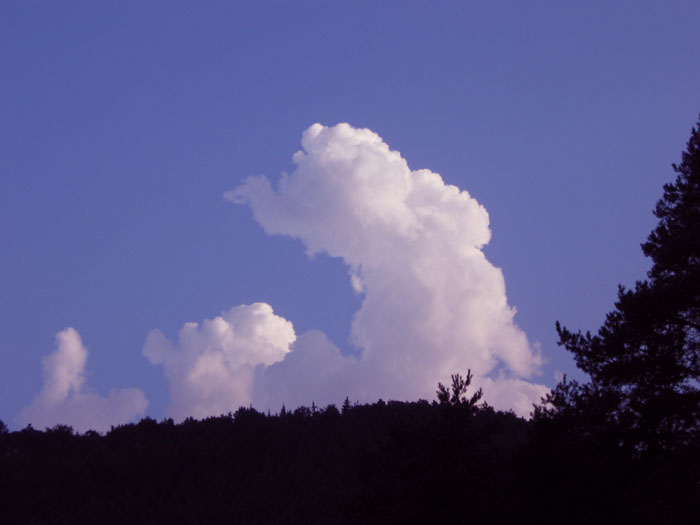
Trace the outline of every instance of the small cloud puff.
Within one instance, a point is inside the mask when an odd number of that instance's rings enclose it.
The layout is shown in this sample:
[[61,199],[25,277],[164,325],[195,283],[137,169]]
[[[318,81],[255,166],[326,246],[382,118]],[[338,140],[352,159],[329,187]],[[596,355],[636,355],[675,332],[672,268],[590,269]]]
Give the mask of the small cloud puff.
[[144,355],[154,364],[163,364],[169,383],[171,400],[168,412],[174,419],[181,420],[189,416],[200,418],[220,414],[252,402],[254,368],[259,365],[270,365],[284,359],[296,337],[292,323],[274,313],[271,307],[264,302],[234,307],[213,319],[204,321],[201,326],[194,322],[186,323],[180,330],[177,343],[173,345],[159,330],[153,330],[148,336],[143,349]]
[[107,397],[103,397],[93,392],[86,383],[85,370],[88,354],[77,331],[70,327],[56,334],[56,350],[42,359],[44,378],[43,387],[32,403],[21,411],[17,419],[19,424],[23,426],[30,423],[36,427],[51,427],[58,424],[66,424],[81,432],[92,430],[103,432],[109,430],[111,426],[125,423],[145,413],[148,403],[142,390],[134,388],[112,389]]

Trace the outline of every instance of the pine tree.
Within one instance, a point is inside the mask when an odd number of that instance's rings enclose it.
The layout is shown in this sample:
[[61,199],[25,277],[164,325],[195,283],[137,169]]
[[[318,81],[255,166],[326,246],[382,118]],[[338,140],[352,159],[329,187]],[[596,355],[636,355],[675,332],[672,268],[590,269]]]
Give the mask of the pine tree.
[[603,429],[614,436],[619,444],[639,453],[658,451],[677,447],[691,442],[700,436],[700,120],[692,132],[680,165],[672,164],[677,176],[675,182],[667,184],[654,212],[660,222],[642,246],[644,254],[654,261],[647,280],[637,282],[633,290],[619,286],[617,302],[596,335],[571,332],[556,322],[560,344],[573,353],[578,366],[592,378],[589,385],[563,381],[546,399],[552,408],[541,408],[535,416],[586,412],[589,434],[599,434]]
[[469,398],[467,398],[467,391],[471,383],[473,376],[470,369],[469,369],[465,378],[462,378],[460,374],[451,375],[452,383],[450,388],[445,387],[442,383],[438,383],[437,397],[440,405],[451,406],[458,406],[466,408],[470,411],[474,410],[478,402],[482,397],[483,393],[481,387]]

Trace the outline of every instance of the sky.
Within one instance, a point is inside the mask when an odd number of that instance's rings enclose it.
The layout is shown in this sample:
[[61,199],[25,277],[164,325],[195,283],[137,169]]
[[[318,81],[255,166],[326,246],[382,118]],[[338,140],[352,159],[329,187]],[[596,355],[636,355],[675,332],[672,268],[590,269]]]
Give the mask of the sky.
[[639,247],[654,226],[653,209],[700,113],[700,44],[696,29],[698,2],[42,2],[0,2],[0,419],[16,430],[30,423],[39,429],[59,423],[102,430],[142,417],[206,417],[247,405],[273,411],[302,404],[385,399],[433,399],[437,382],[472,368],[489,404],[522,414],[563,375],[585,380],[556,338],[555,320],[573,329],[596,331],[614,304],[618,284],[633,285],[650,268]]

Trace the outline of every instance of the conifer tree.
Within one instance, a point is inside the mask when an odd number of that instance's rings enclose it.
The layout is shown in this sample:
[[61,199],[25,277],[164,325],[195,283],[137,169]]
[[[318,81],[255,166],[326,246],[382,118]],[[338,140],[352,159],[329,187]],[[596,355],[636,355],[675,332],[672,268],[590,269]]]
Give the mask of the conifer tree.
[[447,406],[457,406],[464,407],[473,412],[478,402],[482,397],[483,393],[481,387],[469,398],[467,398],[467,391],[471,383],[473,376],[469,368],[466,378],[462,378],[460,374],[454,374],[451,376],[452,382],[450,389],[441,383],[438,383],[438,389],[436,393],[438,398],[439,404]]
[[620,444],[637,453],[653,452],[681,446],[700,437],[700,119],[692,132],[680,164],[671,165],[677,176],[674,182],[667,184],[654,212],[660,221],[642,246],[644,254],[652,259],[653,264],[646,280],[637,282],[633,290],[619,286],[617,302],[596,335],[572,332],[556,323],[560,344],[573,353],[578,367],[591,376],[590,384],[582,385],[564,380],[546,399],[551,408],[540,408],[535,415],[576,414],[579,422],[587,420],[585,432],[598,435],[604,428]]

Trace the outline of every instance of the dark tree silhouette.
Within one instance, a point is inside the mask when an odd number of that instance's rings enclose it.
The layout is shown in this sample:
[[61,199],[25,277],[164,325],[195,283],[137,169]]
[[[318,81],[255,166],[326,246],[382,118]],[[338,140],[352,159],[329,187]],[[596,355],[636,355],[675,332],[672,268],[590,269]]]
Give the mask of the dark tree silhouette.
[[616,448],[602,449],[590,441],[557,429],[567,428],[570,421],[559,418],[528,421],[477,402],[477,395],[467,396],[471,375],[454,375],[451,388],[439,388],[444,403],[384,401],[349,406],[341,413],[333,404],[313,411],[305,406],[276,416],[244,406],[233,413],[175,424],[171,419],[158,422],[147,417],[138,423],[116,426],[103,436],[93,431],[81,434],[62,424],[40,432],[29,426],[20,431],[0,433],[0,506],[3,523],[338,523],[462,523],[468,521],[560,523],[562,515],[573,525],[595,523],[637,524],[696,523],[700,488],[700,447],[670,454],[654,465],[642,458],[629,458]]
[[473,376],[470,369],[469,369],[465,378],[462,378],[460,374],[455,374],[451,375],[452,383],[449,390],[442,383],[438,383],[437,396],[440,405],[461,406],[473,410],[483,395],[482,388],[478,389],[470,398],[467,398],[467,390],[471,383]]
[[660,222],[642,246],[643,252],[654,261],[647,280],[637,282],[633,290],[619,286],[617,302],[596,335],[575,333],[556,323],[560,344],[573,353],[578,366],[592,378],[589,385],[563,381],[546,399],[552,408],[539,408],[538,416],[559,412],[585,412],[590,424],[586,425],[590,433],[611,432],[618,443],[636,453],[652,453],[675,448],[695,441],[700,435],[700,122],[693,129],[680,165],[671,165],[677,176],[675,182],[667,184],[654,212]]

